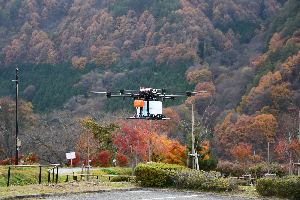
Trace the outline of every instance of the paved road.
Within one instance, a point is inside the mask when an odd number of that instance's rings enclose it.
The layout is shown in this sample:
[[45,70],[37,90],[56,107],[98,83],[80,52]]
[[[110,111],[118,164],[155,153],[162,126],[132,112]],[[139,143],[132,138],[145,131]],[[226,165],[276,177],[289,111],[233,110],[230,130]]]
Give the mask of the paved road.
[[76,195],[56,197],[50,197],[45,199],[58,200],[83,200],[87,199],[92,200],[100,200],[98,199],[105,200],[168,200],[172,199],[177,200],[243,200],[254,199],[252,198],[242,197],[226,196],[215,194],[205,194],[190,192],[184,192],[165,190],[153,190],[155,191],[144,189],[146,190],[132,191],[116,191],[99,193],[87,194]]
[[[82,169],[80,168],[59,168],[58,170],[58,174],[61,175],[68,174],[72,174],[72,172],[77,172],[77,173],[82,171]],[[92,168],[91,166],[90,170],[98,170],[102,168]],[[84,174],[86,169],[85,168],[84,169],[83,168]],[[54,171],[55,175],[56,173],[56,168]]]

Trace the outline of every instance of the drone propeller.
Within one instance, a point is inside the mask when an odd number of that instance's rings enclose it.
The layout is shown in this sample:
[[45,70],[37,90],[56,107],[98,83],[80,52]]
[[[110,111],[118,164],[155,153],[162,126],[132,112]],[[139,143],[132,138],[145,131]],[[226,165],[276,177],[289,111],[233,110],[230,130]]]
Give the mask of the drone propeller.
[[103,94],[107,94],[107,92],[101,92],[93,91],[89,91],[92,93]]
[[202,93],[206,93],[208,91],[195,91],[197,92],[192,92],[193,94]]
[[124,91],[133,92],[137,92],[139,90],[126,90]]

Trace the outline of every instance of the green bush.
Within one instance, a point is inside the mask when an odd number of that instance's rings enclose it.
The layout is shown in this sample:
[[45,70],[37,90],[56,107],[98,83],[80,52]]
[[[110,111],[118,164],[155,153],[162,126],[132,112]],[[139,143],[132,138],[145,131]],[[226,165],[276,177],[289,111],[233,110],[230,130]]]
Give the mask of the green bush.
[[126,167],[115,167],[117,168],[113,168],[117,171],[118,175],[126,175],[131,176],[132,170],[132,168]]
[[213,171],[208,172],[200,170],[195,170],[188,169],[184,170],[172,171],[167,172],[167,173],[170,178],[169,179],[173,181],[175,187],[181,189],[198,189],[210,191],[218,191],[233,190],[236,186],[234,180],[229,179],[221,177],[221,173]]
[[103,171],[111,175],[119,175],[119,174],[115,169],[103,168],[100,170]]
[[134,179],[130,176],[126,175],[119,175],[121,176],[112,177],[110,181],[113,182],[128,182]]
[[274,196],[276,192],[276,188],[273,187],[273,181],[275,181],[271,178],[262,178],[257,180],[256,189],[258,193],[264,196]]
[[[280,177],[281,177],[288,174],[288,167],[283,165],[281,165],[277,163],[271,163],[269,166],[269,173],[271,174],[275,174]],[[261,163],[257,165],[249,168],[249,172],[254,176],[255,173],[258,177],[264,177],[264,175],[268,173],[268,167],[267,163]]]
[[145,187],[167,187],[172,186],[181,189],[200,189],[210,191],[216,191],[233,190],[236,186],[235,181],[230,179],[222,178],[221,173],[213,171],[209,172],[204,171],[200,170],[193,170],[177,165],[173,165],[161,163],[152,163],[150,164],[140,164],[135,168],[134,173],[136,177],[136,181]]
[[292,198],[296,199],[300,199],[300,177],[298,176],[286,176],[288,177],[278,178],[264,178],[258,179],[256,186],[257,192],[262,195],[265,196],[275,196]]
[[139,164],[134,170],[134,174],[136,177],[136,181],[140,183],[142,186],[147,187],[162,187],[166,185],[167,179],[165,171],[166,171],[182,169],[185,167],[178,165],[174,165],[162,163],[150,163],[146,164]]

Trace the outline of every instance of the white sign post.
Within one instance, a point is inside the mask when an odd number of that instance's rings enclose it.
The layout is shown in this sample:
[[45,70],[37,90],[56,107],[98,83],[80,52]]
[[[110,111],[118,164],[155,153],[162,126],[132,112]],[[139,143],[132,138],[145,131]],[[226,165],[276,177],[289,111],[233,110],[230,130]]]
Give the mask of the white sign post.
[[76,158],[75,152],[69,152],[71,153],[66,153],[67,160],[68,159],[70,159],[71,161],[71,167],[72,169],[72,159]]

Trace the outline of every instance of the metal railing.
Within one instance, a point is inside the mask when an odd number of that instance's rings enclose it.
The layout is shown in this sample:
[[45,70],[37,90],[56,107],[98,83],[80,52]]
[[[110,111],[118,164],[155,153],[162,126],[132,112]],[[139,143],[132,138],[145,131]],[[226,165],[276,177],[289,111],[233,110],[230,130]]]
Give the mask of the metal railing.
[[41,184],[42,172],[42,167],[49,167],[47,168],[51,167],[52,168],[48,169],[48,183],[50,183],[50,175],[52,170],[53,172],[53,177],[52,181],[54,184],[54,173],[55,167],[57,171],[56,176],[56,181],[55,181],[57,185],[58,179],[58,166],[61,164],[49,164],[47,165],[6,165],[0,166],[1,167],[8,167],[8,176],[7,187],[8,187],[10,182],[9,182],[10,180],[11,168],[28,167],[38,167],[40,168],[39,173],[39,184]]

